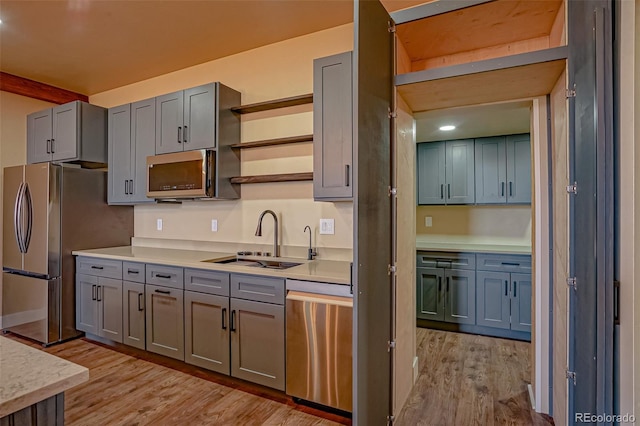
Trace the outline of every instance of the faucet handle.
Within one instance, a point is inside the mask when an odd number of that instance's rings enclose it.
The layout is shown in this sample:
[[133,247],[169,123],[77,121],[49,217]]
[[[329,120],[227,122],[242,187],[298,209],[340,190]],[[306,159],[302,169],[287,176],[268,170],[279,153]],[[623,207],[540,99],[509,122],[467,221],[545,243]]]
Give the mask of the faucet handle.
[[317,252],[314,249],[310,248],[308,250],[308,255],[307,260],[314,260],[314,257],[317,256]]

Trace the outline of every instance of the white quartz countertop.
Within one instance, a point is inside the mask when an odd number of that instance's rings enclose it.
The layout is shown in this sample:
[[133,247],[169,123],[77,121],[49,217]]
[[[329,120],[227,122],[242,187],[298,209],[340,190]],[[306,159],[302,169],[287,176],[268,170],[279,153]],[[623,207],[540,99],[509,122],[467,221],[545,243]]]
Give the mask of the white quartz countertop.
[[277,269],[259,268],[229,264],[212,263],[206,261],[230,259],[236,257],[236,253],[229,253],[158,248],[129,246],[123,246],[98,249],[73,251],[72,254],[83,256],[118,260],[136,262],[161,264],[181,267],[259,275],[338,284],[350,285],[350,262],[318,259],[310,261],[305,259],[295,258],[249,257],[253,259],[276,260],[287,262],[301,263],[300,265],[281,270]]
[[440,251],[463,252],[492,253],[517,254],[531,254],[531,245],[522,239],[494,238],[458,236],[431,235],[420,234],[416,236],[416,250]]
[[88,380],[90,371],[86,368],[5,337],[0,336],[0,418],[15,412],[51,397]]

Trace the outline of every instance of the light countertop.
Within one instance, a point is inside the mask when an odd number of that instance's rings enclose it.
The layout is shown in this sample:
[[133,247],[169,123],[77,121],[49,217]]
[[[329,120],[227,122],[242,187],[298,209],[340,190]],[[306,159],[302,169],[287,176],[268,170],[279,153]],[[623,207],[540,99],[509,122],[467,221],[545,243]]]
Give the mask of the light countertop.
[[236,253],[211,252],[205,251],[170,249],[146,247],[126,246],[97,249],[72,251],[74,255],[135,262],[152,263],[190,268],[250,274],[338,284],[350,285],[350,262],[345,261],[325,260],[317,259],[312,261],[298,258],[285,258],[259,257],[256,259],[272,260],[276,259],[282,261],[300,263],[300,265],[282,270],[225,264],[206,262],[208,260],[224,260],[236,257]]
[[86,368],[5,337],[0,336],[0,418],[42,401],[88,380],[90,371]]
[[490,253],[517,254],[531,254],[531,245],[525,240],[519,239],[479,237],[457,236],[431,235],[420,234],[416,236],[416,250],[463,252]]

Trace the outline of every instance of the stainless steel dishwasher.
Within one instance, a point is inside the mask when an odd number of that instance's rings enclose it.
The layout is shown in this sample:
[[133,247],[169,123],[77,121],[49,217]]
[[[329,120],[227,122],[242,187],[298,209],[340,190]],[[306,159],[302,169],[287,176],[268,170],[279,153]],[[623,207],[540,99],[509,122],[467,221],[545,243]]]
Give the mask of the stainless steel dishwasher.
[[352,412],[352,314],[353,300],[350,294],[350,287],[345,285],[318,283],[294,280],[287,280],[286,313],[286,393],[293,397],[346,411]]

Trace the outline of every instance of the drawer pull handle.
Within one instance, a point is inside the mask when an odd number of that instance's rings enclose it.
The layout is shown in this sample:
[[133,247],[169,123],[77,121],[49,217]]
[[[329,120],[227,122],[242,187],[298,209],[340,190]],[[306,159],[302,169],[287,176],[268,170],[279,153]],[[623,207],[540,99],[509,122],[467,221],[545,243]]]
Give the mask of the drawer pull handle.
[[140,297],[143,296],[143,293],[138,293],[138,311],[143,311],[144,309],[144,305],[143,307],[142,300],[144,298]]
[[138,270],[134,270],[128,269],[127,273],[130,274],[139,274],[139,271]]
[[167,294],[167,295],[171,294],[171,291],[169,290],[165,290],[155,289],[157,290],[153,290],[157,293],[163,294]]
[[228,309],[224,308],[222,310],[222,329],[225,330],[227,329],[226,322],[226,316],[227,310]]
[[520,266],[520,263],[508,262],[502,262],[501,264],[505,266]]
[[171,275],[163,274],[157,274],[155,275],[157,278],[170,279],[171,279]]
[[102,266],[97,266],[93,265],[92,264],[91,269],[103,270],[105,268]]

